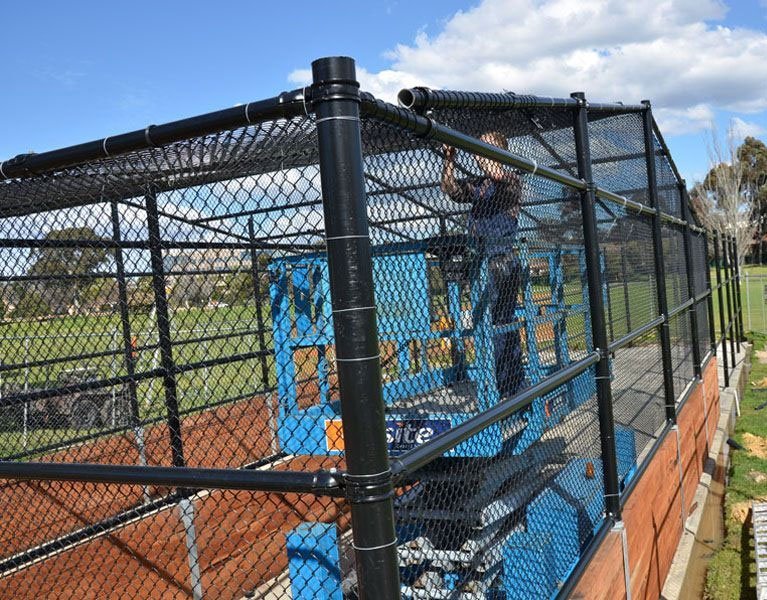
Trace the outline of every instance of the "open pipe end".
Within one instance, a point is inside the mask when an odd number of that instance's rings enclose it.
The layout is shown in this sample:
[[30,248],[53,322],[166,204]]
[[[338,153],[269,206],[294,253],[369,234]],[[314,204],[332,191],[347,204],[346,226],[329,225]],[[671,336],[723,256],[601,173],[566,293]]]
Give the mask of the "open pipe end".
[[400,106],[410,109],[413,108],[415,101],[415,95],[413,90],[409,89],[402,89],[398,94],[397,98]]

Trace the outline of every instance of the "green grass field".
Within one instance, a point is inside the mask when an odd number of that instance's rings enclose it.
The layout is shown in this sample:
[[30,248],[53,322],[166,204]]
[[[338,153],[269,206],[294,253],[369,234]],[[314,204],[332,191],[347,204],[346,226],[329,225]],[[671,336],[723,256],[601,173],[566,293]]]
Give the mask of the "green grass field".
[[[730,600],[734,598],[756,598],[755,587],[755,565],[752,553],[750,526],[750,502],[767,499],[767,458],[757,450],[751,452],[755,440],[767,443],[767,409],[763,406],[767,399],[767,388],[757,387],[747,384],[741,402],[741,416],[737,421],[734,439],[745,448],[731,451],[731,463],[724,507],[725,537],[723,545],[716,553],[709,567],[706,585],[706,597],[712,600]],[[753,343],[752,368],[748,380],[758,382],[767,377],[767,365],[759,363],[753,356],[753,352],[764,349],[767,345],[767,334],[760,333],[750,336]]]
[[[56,387],[64,371],[86,367],[102,379],[127,375],[124,363],[120,320],[118,314],[63,317],[39,321],[27,320],[3,323],[0,327],[0,359],[4,366],[17,366],[12,370],[3,373],[3,389],[6,394],[35,389]],[[175,310],[171,316],[174,361],[178,366],[253,352],[259,349],[255,306],[240,306],[231,308]],[[243,395],[265,387],[259,359],[247,359],[221,365],[200,367],[177,375],[178,403],[182,412]],[[29,429],[27,435],[20,426],[0,433],[0,454],[7,456],[20,451],[53,444],[87,434],[85,430],[59,429]],[[132,332],[137,348],[147,347],[136,352],[135,372],[140,373],[159,368],[161,359],[154,315],[135,314],[130,316]],[[163,383],[156,377],[137,382],[137,395],[140,419],[146,420],[162,416],[165,412]],[[42,359],[62,359],[51,365],[33,366]],[[79,356],[115,351],[114,355],[79,358]],[[223,339],[198,340],[227,333],[235,335]],[[273,360],[270,360],[269,384],[274,382]],[[13,419],[22,419],[23,409],[18,407]]]

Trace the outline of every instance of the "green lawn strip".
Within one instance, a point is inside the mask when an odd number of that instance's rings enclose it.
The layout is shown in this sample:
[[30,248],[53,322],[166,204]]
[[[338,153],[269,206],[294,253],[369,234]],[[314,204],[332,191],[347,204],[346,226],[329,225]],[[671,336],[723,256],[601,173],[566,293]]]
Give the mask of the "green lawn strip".
[[[735,598],[755,598],[755,567],[752,547],[751,526],[751,517],[748,510],[752,501],[767,500],[767,459],[757,457],[745,450],[731,450],[731,464],[724,508],[725,538],[722,546],[715,554],[709,566],[706,584],[706,595],[712,600],[731,600]],[[738,420],[733,438],[740,444],[747,446],[744,438],[749,434],[767,439],[767,407],[757,411],[758,406],[767,401],[767,389],[754,388],[749,382],[758,382],[767,376],[767,365],[761,364],[752,355],[752,370],[741,403],[741,416]],[[763,350],[767,341],[767,333],[751,335],[755,350]],[[764,474],[764,480],[759,476]]]

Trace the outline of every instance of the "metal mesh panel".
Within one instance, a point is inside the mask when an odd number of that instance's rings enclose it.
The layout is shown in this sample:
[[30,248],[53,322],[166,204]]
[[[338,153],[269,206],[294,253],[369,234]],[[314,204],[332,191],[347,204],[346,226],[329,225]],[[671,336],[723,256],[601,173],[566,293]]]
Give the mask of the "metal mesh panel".
[[651,219],[627,213],[622,207],[600,203],[597,213],[600,223],[600,246],[603,257],[604,279],[606,283],[605,301],[608,319],[608,330],[611,340],[616,340],[636,330],[658,316],[655,269],[652,252],[647,252],[653,243]]
[[689,313],[685,310],[671,318],[669,323],[671,354],[671,358],[673,370],[674,390],[677,402],[682,399],[683,392],[693,379],[694,373],[693,367],[692,338]]
[[[395,502],[402,571],[403,596],[407,598],[453,598],[458,590],[485,598],[503,592],[515,598],[548,597],[557,590],[577,562],[580,552],[602,523],[604,505],[596,402],[590,396],[520,455],[489,457],[481,461],[445,456],[415,474]],[[485,447],[487,431],[466,441],[466,447]],[[551,397],[569,394],[567,388],[559,388]],[[621,470],[625,475],[633,465],[621,462]]]
[[689,293],[686,268],[683,230],[677,226],[663,224],[662,229],[662,239],[666,280],[666,294],[669,312],[689,300]]
[[665,422],[663,378],[663,368],[659,335],[656,329],[614,352],[611,361],[612,377],[613,411],[616,425],[633,430],[635,437],[637,462],[641,464],[643,455],[654,443]]
[[[317,452],[306,443],[300,421],[287,418],[298,410],[337,397],[323,240],[323,222],[314,126],[306,117],[265,123],[0,185],[4,203],[0,219],[0,258],[5,316],[0,337],[3,406],[0,451],[3,459],[145,465],[311,470],[341,464],[342,453]],[[3,521],[2,594],[37,598],[57,589],[116,597],[156,593],[169,596],[196,593],[200,584],[211,597],[242,597],[281,575],[291,554],[303,551],[300,536],[343,534],[347,514],[337,502],[293,495],[220,492],[201,493],[157,486],[100,486],[82,483],[7,482],[3,487],[2,506],[13,507],[13,517]],[[330,523],[313,529],[301,521]]]
[[656,156],[655,161],[656,179],[657,183],[659,202],[662,211],[678,218],[682,217],[681,208],[680,182],[675,176],[668,159],[663,152],[662,147],[656,137],[653,137]]
[[641,203],[647,204],[647,175],[642,118],[640,114],[628,114],[607,117],[601,116],[590,116],[589,132],[594,182],[600,187]]
[[[27,493],[25,506],[17,506],[18,484],[4,485],[0,494],[7,517],[15,522],[14,532],[3,531],[3,551],[0,593],[5,597],[36,598],[70,597],[139,598],[150,597],[291,598],[289,572],[301,581],[299,588],[307,592],[339,589],[341,581],[341,569],[325,564],[326,557],[313,549],[317,537],[322,547],[339,544],[342,549],[348,546],[349,515],[339,501],[295,494],[219,491],[194,494],[166,494],[163,500],[121,512],[119,520],[99,520],[84,498],[97,498],[104,504],[142,496],[141,487],[92,484],[75,489],[80,501],[72,502],[74,485],[66,482],[41,482]],[[41,546],[28,553],[41,559],[33,563],[15,552],[33,545],[37,533],[50,540],[56,535],[41,516],[59,501],[67,504],[69,519],[78,522],[84,535]],[[341,566],[350,563],[339,559]]]

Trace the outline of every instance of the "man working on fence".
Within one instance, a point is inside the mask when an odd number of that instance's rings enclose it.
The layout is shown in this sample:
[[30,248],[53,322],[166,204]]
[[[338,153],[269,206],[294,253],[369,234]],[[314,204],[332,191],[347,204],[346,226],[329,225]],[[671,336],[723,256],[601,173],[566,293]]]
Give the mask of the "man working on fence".
[[[449,146],[444,146],[445,158],[441,181],[441,190],[455,202],[471,204],[467,225],[468,232],[489,262],[488,300],[493,324],[497,326],[511,324],[514,320],[518,292],[522,274],[521,266],[514,254],[513,245],[517,231],[521,199],[521,182],[516,172],[491,159],[476,155],[475,159],[481,175],[460,180],[455,177],[455,162],[456,148]],[[514,330],[494,335],[495,372],[498,391],[501,396],[512,395],[524,387],[525,379],[519,330]],[[506,138],[502,133],[493,131],[484,134],[479,138],[484,142],[507,150]]]

